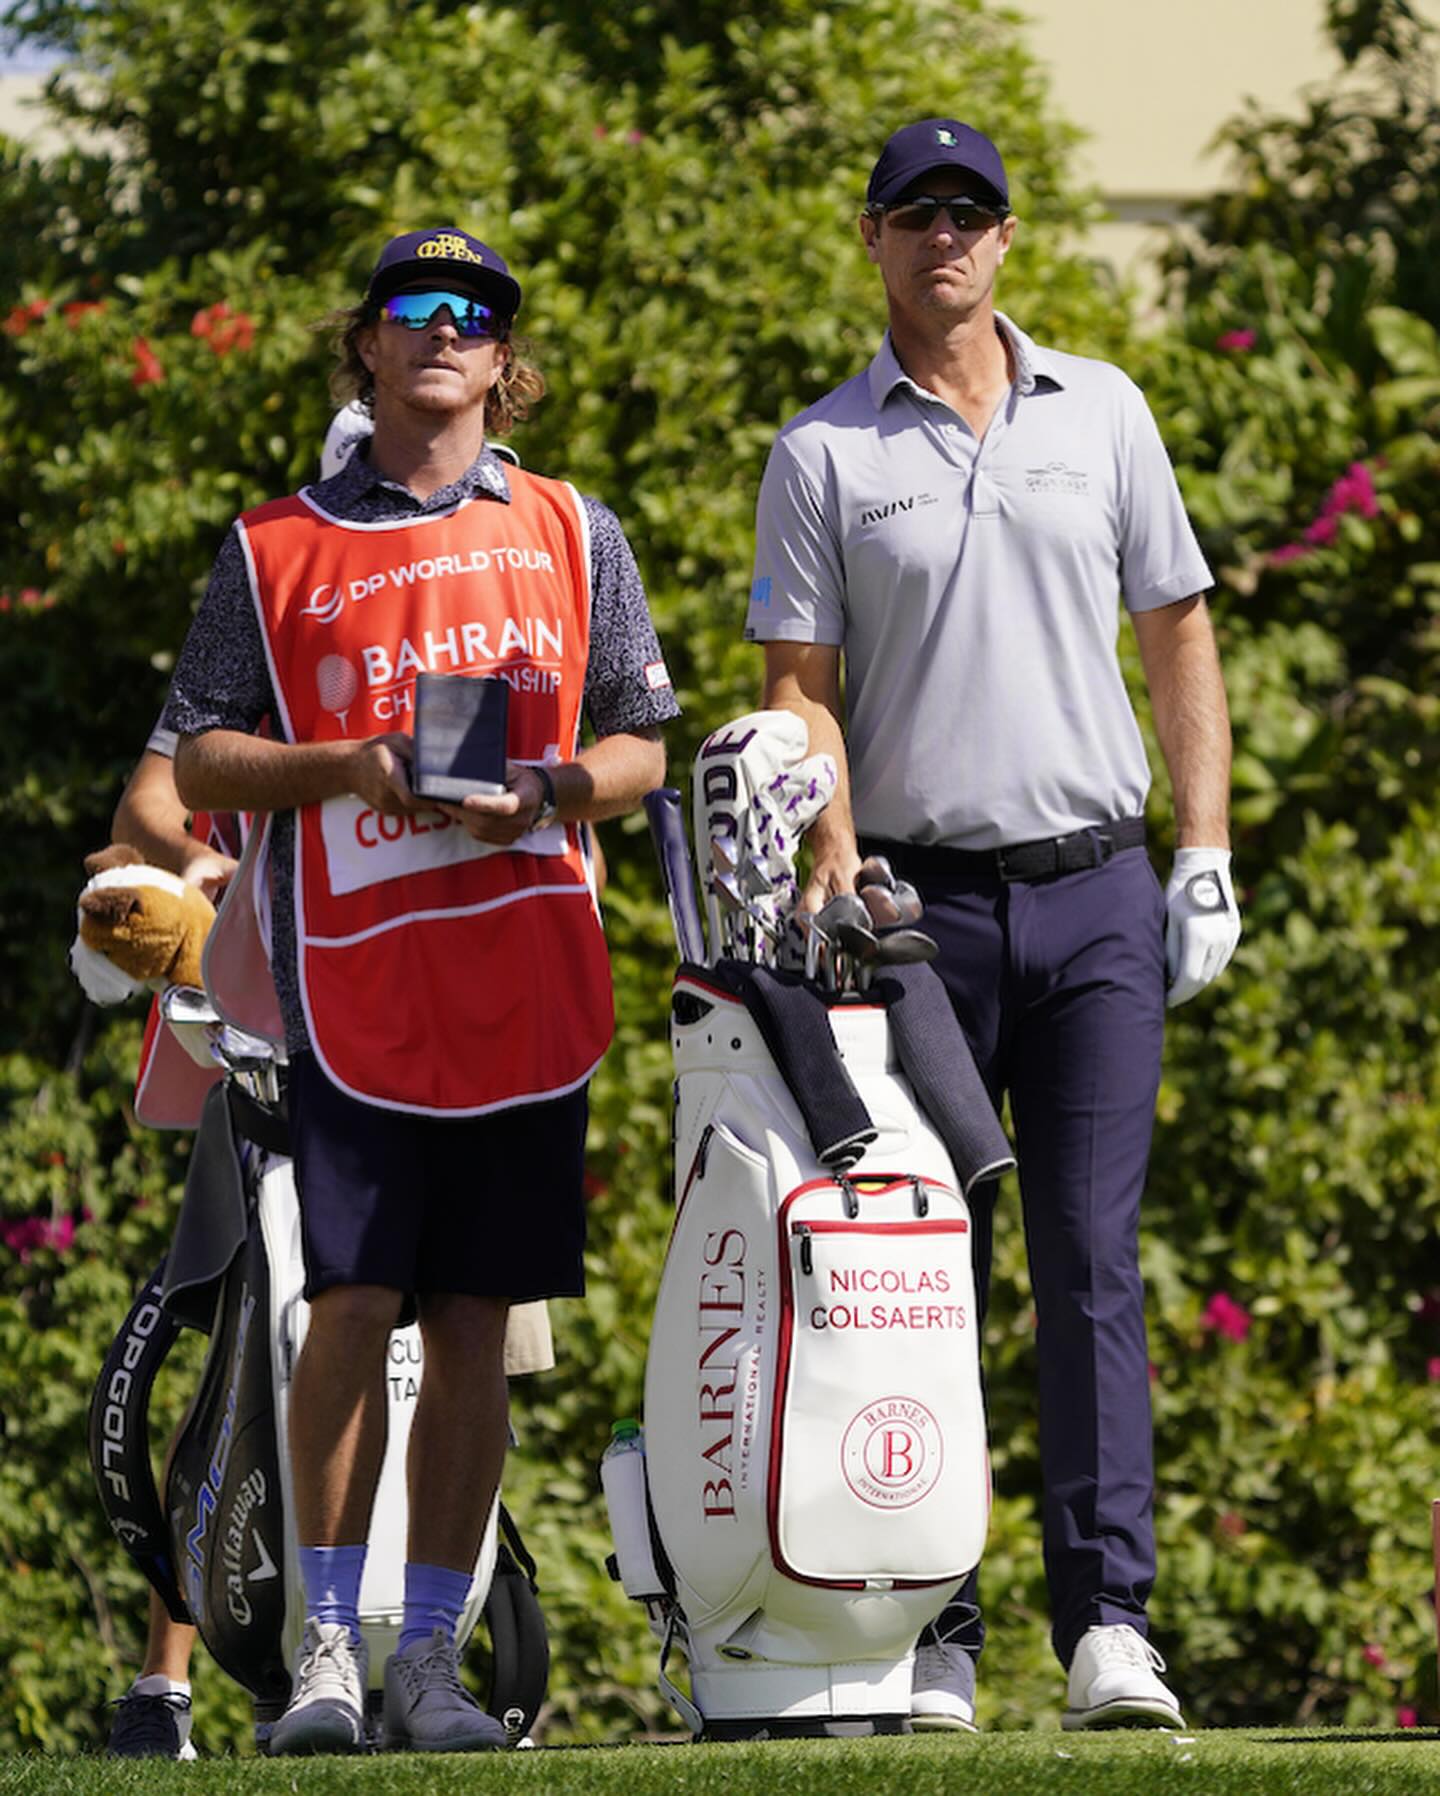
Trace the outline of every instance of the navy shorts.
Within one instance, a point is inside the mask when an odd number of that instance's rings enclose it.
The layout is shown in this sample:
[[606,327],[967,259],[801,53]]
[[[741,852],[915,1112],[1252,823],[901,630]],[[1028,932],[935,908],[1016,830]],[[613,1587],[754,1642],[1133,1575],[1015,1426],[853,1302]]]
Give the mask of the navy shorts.
[[311,1052],[292,1057],[287,1087],[294,1170],[299,1197],[307,1299],[335,1286],[374,1285],[414,1293],[463,1293],[518,1301],[584,1294],[584,1153],[588,1113],[587,1090],[475,1117],[440,1119],[377,1108],[346,1095],[327,1079]]

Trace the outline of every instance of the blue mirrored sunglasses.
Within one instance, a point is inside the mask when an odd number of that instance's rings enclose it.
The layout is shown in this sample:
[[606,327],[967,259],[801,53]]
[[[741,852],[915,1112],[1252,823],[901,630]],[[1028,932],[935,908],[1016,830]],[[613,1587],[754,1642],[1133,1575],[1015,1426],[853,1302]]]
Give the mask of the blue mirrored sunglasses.
[[383,302],[380,308],[380,318],[417,331],[428,328],[440,309],[448,309],[460,336],[470,338],[504,339],[508,331],[510,321],[502,313],[473,296],[442,290],[400,292]]

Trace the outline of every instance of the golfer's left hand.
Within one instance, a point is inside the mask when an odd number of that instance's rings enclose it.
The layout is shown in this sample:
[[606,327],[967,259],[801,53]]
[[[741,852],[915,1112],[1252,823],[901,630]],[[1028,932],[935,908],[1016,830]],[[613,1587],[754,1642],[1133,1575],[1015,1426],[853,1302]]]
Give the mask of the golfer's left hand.
[[1195,847],[1177,849],[1165,895],[1167,911],[1166,950],[1168,988],[1166,1002],[1170,1009],[1188,1001],[1219,976],[1232,957],[1241,935],[1241,924],[1230,872],[1231,854],[1225,849]]

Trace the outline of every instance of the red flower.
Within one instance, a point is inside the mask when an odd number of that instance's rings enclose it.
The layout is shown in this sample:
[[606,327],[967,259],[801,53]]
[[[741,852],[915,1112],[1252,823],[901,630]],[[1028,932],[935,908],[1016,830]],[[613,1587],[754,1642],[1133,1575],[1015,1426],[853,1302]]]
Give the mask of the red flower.
[[1254,348],[1257,341],[1257,333],[1249,329],[1239,329],[1222,333],[1215,341],[1216,349],[1231,353],[1244,353]]
[[165,378],[164,369],[145,338],[137,336],[131,344],[136,366],[131,376],[131,382],[137,388],[162,382]]
[[107,309],[104,301],[71,301],[62,306],[62,313],[71,329],[78,328],[87,315],[101,313]]
[[1218,1524],[1222,1533],[1233,1539],[1238,1539],[1246,1533],[1248,1525],[1243,1517],[1237,1512],[1231,1510],[1222,1513],[1218,1519]]
[[1440,1382],[1440,1357],[1430,1357],[1427,1362],[1427,1380],[1432,1383]]
[[246,313],[233,313],[227,302],[222,301],[196,312],[192,318],[191,331],[193,336],[209,341],[215,354],[224,355],[235,349],[247,352],[254,344],[254,322]]
[[609,1180],[587,1170],[583,1178],[583,1195],[586,1202],[592,1201],[605,1195],[609,1188]]
[[1367,1664],[1374,1667],[1382,1666],[1385,1662],[1386,1656],[1384,1649],[1376,1643],[1370,1643],[1365,1646],[1362,1653],[1362,1657]]
[[1216,1332],[1235,1342],[1243,1342],[1247,1337],[1251,1324],[1250,1313],[1225,1293],[1221,1292],[1212,1296],[1202,1316],[1202,1327]]
[[1418,1724],[1418,1714],[1414,1706],[1404,1705],[1397,1706],[1395,1718],[1397,1726],[1402,1729],[1414,1729]]
[[10,310],[1,327],[8,336],[17,338],[25,334],[33,321],[29,309],[25,306],[17,305]]

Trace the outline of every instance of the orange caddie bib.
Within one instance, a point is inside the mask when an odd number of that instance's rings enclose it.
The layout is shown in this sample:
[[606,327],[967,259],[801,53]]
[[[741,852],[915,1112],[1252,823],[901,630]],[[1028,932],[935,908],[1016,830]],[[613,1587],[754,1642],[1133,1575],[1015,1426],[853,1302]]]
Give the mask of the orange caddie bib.
[[[431,1115],[470,1115],[568,1093],[588,1080],[614,1031],[609,965],[582,831],[555,823],[506,850],[491,849],[439,812],[389,818],[349,796],[299,808],[295,836],[294,895],[299,984],[312,1046],[332,1083],[367,1103]],[[467,501],[451,512],[396,523],[358,524],[324,513],[308,490],[244,515],[239,524],[283,730],[290,742],[331,741],[413,729],[414,680],[420,670],[505,678],[511,687],[508,752],[513,761],[570,759],[577,748],[590,633],[589,539],[584,507],[569,485],[507,469],[512,502]]]

